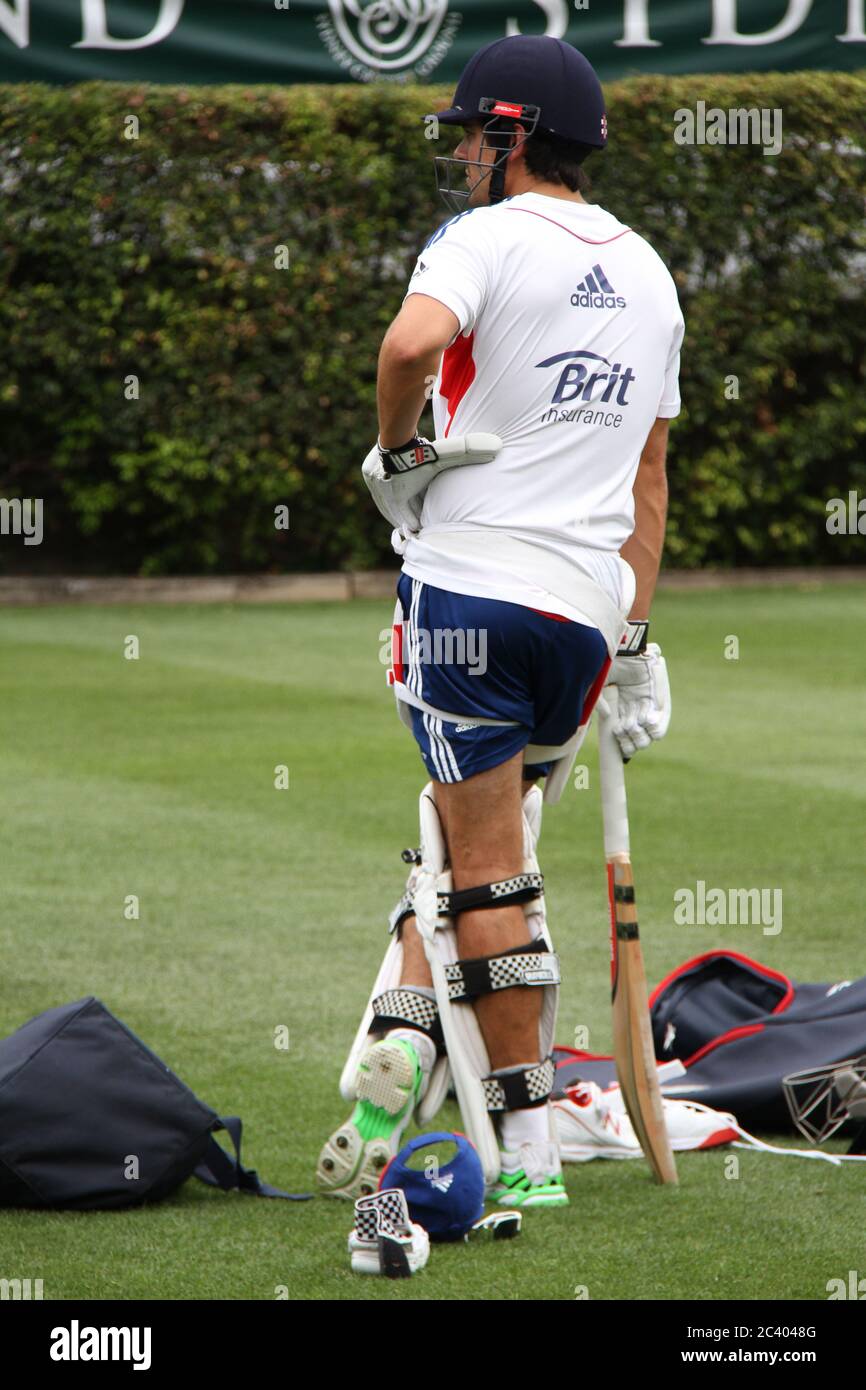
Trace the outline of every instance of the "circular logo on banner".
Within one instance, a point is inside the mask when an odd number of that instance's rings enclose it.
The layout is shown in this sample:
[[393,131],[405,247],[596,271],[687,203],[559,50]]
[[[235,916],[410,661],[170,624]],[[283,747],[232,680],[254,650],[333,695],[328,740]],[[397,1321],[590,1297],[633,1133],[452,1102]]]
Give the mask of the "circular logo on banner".
[[460,16],[448,16],[448,0],[329,0],[330,17],[321,14],[316,21],[320,36],[331,56],[357,80],[388,79],[405,81],[413,75],[425,77],[443,60],[459,28]]

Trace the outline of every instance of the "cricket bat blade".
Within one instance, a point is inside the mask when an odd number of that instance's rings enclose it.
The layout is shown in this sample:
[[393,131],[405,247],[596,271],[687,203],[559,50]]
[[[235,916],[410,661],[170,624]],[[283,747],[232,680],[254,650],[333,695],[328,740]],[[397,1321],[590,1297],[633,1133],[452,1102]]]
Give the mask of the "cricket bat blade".
[[615,1063],[625,1105],[636,1136],[659,1184],[675,1185],[679,1181],[665,1121],[653,1043],[644,964],[638,926],[630,848],[623,759],[612,729],[617,711],[616,687],[605,687],[608,712],[599,722],[599,750],[602,806],[610,908],[613,1045]]

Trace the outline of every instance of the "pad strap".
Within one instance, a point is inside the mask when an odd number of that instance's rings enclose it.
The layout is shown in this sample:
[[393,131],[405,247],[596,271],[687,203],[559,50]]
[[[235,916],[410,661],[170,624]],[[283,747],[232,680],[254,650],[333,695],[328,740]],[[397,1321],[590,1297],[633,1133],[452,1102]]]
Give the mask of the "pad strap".
[[497,1112],[535,1107],[546,1102],[552,1091],[555,1075],[553,1055],[538,1063],[530,1064],[514,1072],[492,1074],[481,1080],[488,1111]]
[[465,911],[487,909],[498,907],[511,903],[524,903],[542,895],[544,876],[538,872],[520,874],[508,879],[472,888],[437,894],[437,904],[440,915],[454,916]]
[[558,985],[561,980],[558,956],[545,948],[545,943],[538,941],[515,947],[496,956],[460,960],[444,967],[449,999],[453,1002],[468,1000],[503,989],[521,986]]
[[384,992],[371,1001],[375,1021],[388,1027],[408,1026],[428,1035],[440,1051],[445,1050],[437,1002],[408,987],[397,987]]
[[[464,911],[489,909],[511,904],[522,904],[542,896],[544,879],[540,872],[530,872],[517,875],[509,879],[467,889],[437,894],[437,915],[442,916],[455,916]],[[414,914],[415,910],[411,891],[407,889],[389,916],[389,933],[397,931],[405,919]],[[420,863],[420,850],[404,850],[402,856],[405,862]]]
[[411,894],[407,889],[389,916],[389,934],[398,931],[404,920],[415,913],[413,898]]

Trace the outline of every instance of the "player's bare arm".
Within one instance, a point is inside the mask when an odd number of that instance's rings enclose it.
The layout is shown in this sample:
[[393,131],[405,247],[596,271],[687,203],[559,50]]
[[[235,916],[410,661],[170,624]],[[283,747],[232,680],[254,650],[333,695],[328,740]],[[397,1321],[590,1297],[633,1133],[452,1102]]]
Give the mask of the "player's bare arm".
[[385,335],[379,355],[377,391],[380,444],[386,448],[398,448],[415,436],[420,416],[426,402],[429,383],[436,377],[443,352],[459,331],[459,323],[452,311],[438,301],[422,294],[412,294],[406,301]]
[[658,418],[653,425],[642,452],[633,488],[635,511],[635,529],[622,548],[621,555],[634,571],[636,583],[635,599],[629,617],[636,620],[648,619],[658,577],[665,536],[668,495],[666,460],[670,421],[666,418]]
[[[634,530],[621,549],[622,558],[631,566],[635,576],[635,596],[622,646],[611,668],[609,683],[617,687],[618,694],[613,731],[626,760],[640,749],[648,747],[667,732],[671,715],[671,696],[666,664],[657,643],[647,641],[649,616],[658,576],[665,537],[668,495],[666,465],[669,419],[660,417],[654,422],[642,451],[633,487],[635,514]],[[601,701],[600,708],[606,712],[607,702]]]

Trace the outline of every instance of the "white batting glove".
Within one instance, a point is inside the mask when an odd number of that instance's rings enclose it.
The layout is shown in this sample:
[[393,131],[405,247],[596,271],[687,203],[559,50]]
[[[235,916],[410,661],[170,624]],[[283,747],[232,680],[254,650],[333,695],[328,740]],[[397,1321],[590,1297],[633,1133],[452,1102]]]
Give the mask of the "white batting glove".
[[503,445],[499,436],[488,433],[477,432],[466,435],[430,441],[417,436],[398,449],[385,449],[377,443],[369,452],[362,467],[363,478],[379,511],[395,528],[392,534],[392,545],[397,553],[404,553],[408,539],[419,532],[424,495],[429,484],[438,473],[452,467],[487,463],[494,459]]
[[[618,716],[613,730],[624,759],[628,760],[640,749],[646,748],[666,734],[671,718],[671,695],[666,663],[657,643],[648,643],[642,651],[636,649],[645,641],[647,623],[630,623],[617,654],[612,663],[606,685],[616,685],[618,692]],[[600,713],[606,716],[610,710],[602,695],[598,701]]]

